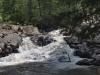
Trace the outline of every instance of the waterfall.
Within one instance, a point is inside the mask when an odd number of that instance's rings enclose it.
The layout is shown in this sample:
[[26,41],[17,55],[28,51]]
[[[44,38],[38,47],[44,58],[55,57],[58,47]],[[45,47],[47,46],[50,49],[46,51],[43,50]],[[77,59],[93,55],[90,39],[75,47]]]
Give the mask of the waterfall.
[[[42,47],[38,46],[35,45],[30,39],[30,37],[25,37],[24,36],[23,41],[18,50],[19,52],[20,53],[15,53],[11,54],[8,56],[1,58],[0,59],[0,66],[5,65],[3,66],[8,65],[14,65],[22,63],[33,62],[42,62],[49,61],[53,62],[55,61],[59,62],[61,59],[62,63],[64,61],[66,61],[67,64],[67,60],[68,61],[71,61],[69,62],[68,63],[70,63],[76,61],[76,59],[79,60],[75,57],[74,57],[72,53],[73,53],[73,49],[70,48],[64,40],[63,38],[65,37],[61,34],[60,33],[61,30],[55,30],[50,32],[46,35],[50,35],[55,41],[47,45]],[[63,61],[62,61],[63,57],[65,57]]]

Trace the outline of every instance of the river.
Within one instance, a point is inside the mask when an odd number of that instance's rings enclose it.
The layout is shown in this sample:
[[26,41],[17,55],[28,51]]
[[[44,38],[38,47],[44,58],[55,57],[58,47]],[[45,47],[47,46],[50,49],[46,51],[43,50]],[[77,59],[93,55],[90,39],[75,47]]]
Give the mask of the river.
[[[30,39],[30,37],[23,37],[23,40],[21,46],[20,44],[19,50],[18,48],[19,53],[15,53],[11,54],[8,56],[1,58],[0,59],[0,75],[61,75],[60,71],[62,72],[63,70],[63,74],[68,75],[66,72],[70,70],[78,69],[83,68],[85,68],[80,66],[79,66],[75,64],[75,63],[81,59],[81,58],[74,56],[73,57],[73,53],[74,49],[71,49],[67,43],[65,42],[63,38],[66,37],[61,34],[60,33],[61,30],[59,29],[60,30],[55,30],[48,33],[47,35],[51,36],[55,41],[47,45],[42,47],[40,46],[35,45]],[[75,75],[73,74],[68,74],[71,75]],[[83,73],[84,75],[84,70]],[[87,75],[89,74],[88,72]]]

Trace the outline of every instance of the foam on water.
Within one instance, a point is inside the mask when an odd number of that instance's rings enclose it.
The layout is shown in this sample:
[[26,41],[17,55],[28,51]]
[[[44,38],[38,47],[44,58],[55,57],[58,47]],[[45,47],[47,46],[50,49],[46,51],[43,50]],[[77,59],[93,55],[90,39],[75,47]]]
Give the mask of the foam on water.
[[[56,42],[54,42],[48,45],[41,47],[35,45],[35,43],[34,45],[30,39],[30,37],[27,37],[23,38],[23,41],[21,45],[18,50],[19,50],[19,53],[11,54],[10,55],[6,57],[0,58],[0,66],[13,65],[19,64],[22,63],[37,62],[41,62],[48,61],[50,60],[56,62],[54,61],[60,62],[58,61],[59,57],[64,56],[66,56],[67,57],[69,53],[69,55],[71,60],[71,62],[75,62],[76,60],[80,60],[78,59],[75,57],[74,57],[72,53],[73,53],[73,49],[70,48],[63,39],[64,37],[61,33],[60,35],[60,30],[56,30],[54,31],[53,31],[47,34],[50,35],[54,40],[55,38]],[[64,53],[68,53],[68,54],[64,54]]]

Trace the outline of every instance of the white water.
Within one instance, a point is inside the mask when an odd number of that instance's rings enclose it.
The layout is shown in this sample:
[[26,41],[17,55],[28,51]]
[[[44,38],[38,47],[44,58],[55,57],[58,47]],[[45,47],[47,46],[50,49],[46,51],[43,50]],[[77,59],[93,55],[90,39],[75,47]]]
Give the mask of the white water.
[[[10,54],[10,55],[6,57],[0,58],[0,66],[14,65],[22,63],[37,62],[46,62],[44,61],[56,62],[57,64],[57,62],[61,63],[57,60],[62,56],[68,57],[68,55],[69,54],[70,57],[71,61],[71,62],[67,62],[65,63],[69,63],[73,62],[71,63],[77,62],[75,61],[80,60],[78,58],[74,57],[72,53],[73,53],[73,49],[70,48],[63,39],[64,37],[61,33],[60,35],[60,30],[56,30],[54,31],[53,31],[47,34],[50,35],[54,40],[55,38],[56,42],[54,42],[46,46],[40,47],[35,45],[35,43],[34,45],[30,39],[30,37],[27,37],[23,38],[23,40],[22,45],[18,48],[20,49],[18,49],[20,53],[12,54]],[[68,54],[65,54],[63,53],[65,52],[69,53]],[[67,58],[66,60],[68,60]]]

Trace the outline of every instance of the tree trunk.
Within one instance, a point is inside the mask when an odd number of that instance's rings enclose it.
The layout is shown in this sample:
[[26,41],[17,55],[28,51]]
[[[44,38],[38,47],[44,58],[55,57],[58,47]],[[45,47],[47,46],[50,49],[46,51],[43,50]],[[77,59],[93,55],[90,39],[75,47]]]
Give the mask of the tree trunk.
[[38,0],[39,11],[40,15],[41,17],[42,15],[41,7],[40,0]]

